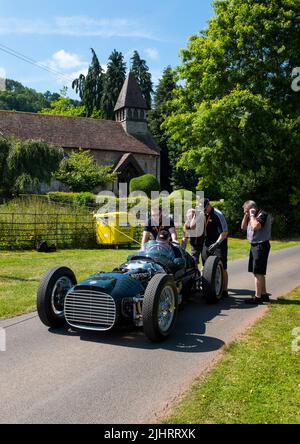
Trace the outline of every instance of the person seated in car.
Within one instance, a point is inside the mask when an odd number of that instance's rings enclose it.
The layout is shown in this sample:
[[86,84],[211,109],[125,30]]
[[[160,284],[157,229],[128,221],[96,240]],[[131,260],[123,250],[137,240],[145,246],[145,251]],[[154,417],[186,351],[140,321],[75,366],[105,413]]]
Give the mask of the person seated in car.
[[142,241],[142,248],[143,250],[145,245],[150,239],[151,234],[156,241],[158,236],[161,231],[167,231],[170,235],[173,242],[177,242],[177,235],[175,226],[173,218],[169,218],[167,226],[164,223],[167,218],[163,215],[162,206],[152,207],[151,216],[148,220],[144,228],[143,236]]

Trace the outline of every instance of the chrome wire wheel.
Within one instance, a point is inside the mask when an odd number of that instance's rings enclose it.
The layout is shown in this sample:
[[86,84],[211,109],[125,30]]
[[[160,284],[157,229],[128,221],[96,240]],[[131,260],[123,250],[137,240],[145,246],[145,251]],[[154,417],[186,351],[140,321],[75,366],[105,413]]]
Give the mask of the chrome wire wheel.
[[158,322],[159,328],[162,333],[166,333],[170,328],[172,324],[175,315],[176,307],[175,296],[173,288],[169,286],[163,288],[160,296],[158,306]]
[[64,304],[65,298],[68,292],[73,286],[74,285],[71,280],[71,279],[66,276],[59,279],[58,279],[54,286],[51,297],[51,306],[54,314],[59,317],[63,317],[64,315]]

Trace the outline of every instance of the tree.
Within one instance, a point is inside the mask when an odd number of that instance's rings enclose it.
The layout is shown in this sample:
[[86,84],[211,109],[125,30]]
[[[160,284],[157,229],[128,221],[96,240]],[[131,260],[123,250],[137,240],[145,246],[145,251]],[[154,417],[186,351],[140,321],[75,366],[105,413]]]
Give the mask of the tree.
[[273,213],[281,215],[288,211],[291,219],[289,227],[296,226],[297,213],[290,204],[300,187],[299,171],[300,137],[300,126],[296,127],[300,114],[300,99],[291,87],[293,67],[300,66],[300,54],[296,43],[300,38],[300,30],[297,17],[300,11],[299,2],[295,0],[218,0],[214,2],[215,16],[210,22],[207,30],[191,38],[188,48],[182,52],[183,62],[178,71],[184,86],[177,91],[172,103],[174,110],[164,125],[172,139],[182,149],[179,165],[196,173],[201,188],[213,187],[227,202],[227,208],[231,215],[231,221],[235,224],[240,215],[240,208],[244,198],[255,198]]
[[147,65],[146,61],[142,59],[137,51],[134,51],[131,61],[132,64],[131,69],[137,81],[146,100],[147,106],[150,111],[152,104],[153,82],[152,84],[151,74]]
[[75,192],[92,192],[95,188],[104,186],[112,181],[116,178],[116,174],[110,173],[112,166],[98,166],[89,150],[80,150],[77,152],[73,151],[72,154],[61,162],[59,170],[54,174],[54,178],[69,186]]
[[2,138],[0,140],[0,186],[2,193],[8,196],[14,193],[24,192],[31,188],[37,190],[41,183],[50,183],[53,172],[57,170],[63,157],[63,149],[56,147],[43,142],[30,140],[26,141],[21,141],[14,138]]
[[176,146],[172,141],[170,137],[165,130],[162,129],[162,125],[167,116],[171,115],[171,108],[170,103],[173,98],[174,100],[174,92],[177,86],[176,83],[176,76],[171,67],[167,67],[164,71],[162,76],[155,91],[153,108],[149,113],[149,125],[151,132],[160,148],[161,148],[161,170],[163,173],[161,179],[162,190],[171,191],[171,181],[176,187],[176,179],[175,179],[177,168],[177,161],[178,157],[177,152],[174,160],[172,155],[176,150]]
[[92,55],[92,61],[89,67],[88,73],[85,77],[82,73],[77,80],[75,79],[72,84],[72,88],[79,94],[86,112],[86,117],[90,117],[94,111],[99,112],[103,109],[101,107],[102,103],[103,87],[104,77],[103,70],[101,66],[98,58],[94,50],[91,47]]
[[56,100],[52,101],[49,108],[45,108],[40,111],[41,114],[52,115],[59,115],[79,117],[83,117],[87,114],[84,106],[77,103],[79,102],[74,100],[67,97],[67,87],[61,90],[60,94]]
[[0,91],[0,109],[8,110],[12,110],[26,112],[39,112],[42,108],[50,107],[50,96],[47,97],[41,93],[39,93],[33,89],[25,87],[19,82],[7,78],[6,83],[6,91]]
[[114,50],[110,56],[109,59],[107,70],[105,74],[104,88],[102,102],[102,106],[104,114],[104,118],[112,120],[114,119],[114,108],[125,80],[126,76],[126,65],[124,61],[123,53]]

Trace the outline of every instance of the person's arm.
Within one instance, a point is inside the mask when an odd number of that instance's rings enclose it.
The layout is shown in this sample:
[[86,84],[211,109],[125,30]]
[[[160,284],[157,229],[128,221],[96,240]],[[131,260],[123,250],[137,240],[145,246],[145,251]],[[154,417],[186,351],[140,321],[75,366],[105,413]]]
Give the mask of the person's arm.
[[228,238],[229,234],[229,233],[227,230],[226,232],[222,232],[219,237],[217,241],[218,244],[220,244],[225,240]]
[[195,230],[197,226],[197,216],[195,215],[192,219],[190,223],[190,230]]
[[251,226],[254,231],[258,231],[262,229],[266,222],[268,217],[268,214],[264,212],[260,212],[258,215],[256,210],[250,210],[250,222]]
[[144,250],[145,244],[149,241],[150,235],[151,234],[147,231],[145,231],[144,230],[142,239],[142,243],[141,247],[143,251]]
[[223,214],[219,212],[218,217],[219,217],[219,221],[218,226],[219,224],[219,230],[220,234],[218,239],[214,244],[209,247],[208,251],[210,254],[214,254],[214,253],[217,249],[222,243],[223,241],[227,239],[229,235],[228,226],[225,218]]
[[171,236],[172,240],[173,243],[174,241],[177,242],[177,232],[175,227],[171,227],[169,231],[170,231]]
[[187,231],[186,224],[184,224],[183,229],[182,244],[182,248],[185,249],[186,249],[187,245],[188,238],[187,235]]
[[244,217],[242,221],[241,228],[243,231],[247,231],[248,226],[249,222],[249,216],[247,212],[246,214],[245,212]]

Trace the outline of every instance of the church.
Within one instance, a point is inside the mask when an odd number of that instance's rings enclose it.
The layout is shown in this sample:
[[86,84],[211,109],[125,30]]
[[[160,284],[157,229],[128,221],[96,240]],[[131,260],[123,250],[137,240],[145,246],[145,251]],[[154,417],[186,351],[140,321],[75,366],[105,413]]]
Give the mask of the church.
[[[67,155],[80,148],[92,152],[96,162],[102,165],[112,165],[114,172],[118,173],[118,180],[113,186],[115,192],[119,183],[129,183],[131,179],[148,173],[154,175],[160,182],[160,150],[149,131],[147,121],[147,106],[146,101],[133,74],[129,73],[121,91],[115,107],[115,121],[99,119],[38,114],[0,110],[0,127],[3,135],[16,137],[22,140],[40,140],[63,148]],[[51,189],[59,190],[61,185],[53,183]]]

